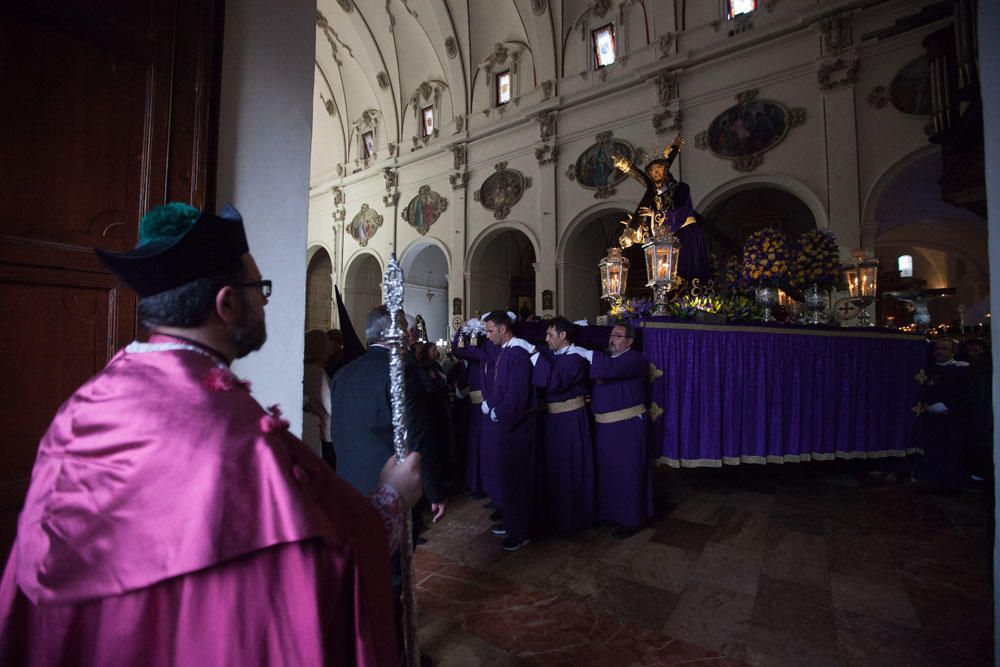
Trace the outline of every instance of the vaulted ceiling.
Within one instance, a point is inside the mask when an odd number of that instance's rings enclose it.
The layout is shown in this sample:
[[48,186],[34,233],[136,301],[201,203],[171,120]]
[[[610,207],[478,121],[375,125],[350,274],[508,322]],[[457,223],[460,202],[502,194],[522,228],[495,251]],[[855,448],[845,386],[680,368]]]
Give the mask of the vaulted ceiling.
[[[350,143],[357,140],[355,123],[367,112],[378,115],[380,147],[407,141],[418,116],[412,100],[418,91],[436,88],[440,97],[437,125],[445,125],[474,111],[473,92],[483,64],[495,54],[498,45],[518,51],[522,72],[522,87],[560,78],[567,42],[592,12],[610,16],[624,4],[646,13],[646,0],[318,0],[315,93],[313,172],[314,176],[348,160]],[[672,0],[655,0],[672,13]]]

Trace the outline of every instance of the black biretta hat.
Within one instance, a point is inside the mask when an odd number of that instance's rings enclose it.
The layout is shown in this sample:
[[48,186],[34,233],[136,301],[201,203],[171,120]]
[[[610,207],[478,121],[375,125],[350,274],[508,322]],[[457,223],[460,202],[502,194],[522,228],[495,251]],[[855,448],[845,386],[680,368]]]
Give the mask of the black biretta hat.
[[242,255],[249,251],[241,215],[230,203],[217,215],[204,211],[200,212],[188,205],[172,203],[156,207],[148,212],[140,224],[140,239],[136,249],[116,254],[95,247],[96,255],[104,265],[142,298],[155,295],[230,267],[239,262]]

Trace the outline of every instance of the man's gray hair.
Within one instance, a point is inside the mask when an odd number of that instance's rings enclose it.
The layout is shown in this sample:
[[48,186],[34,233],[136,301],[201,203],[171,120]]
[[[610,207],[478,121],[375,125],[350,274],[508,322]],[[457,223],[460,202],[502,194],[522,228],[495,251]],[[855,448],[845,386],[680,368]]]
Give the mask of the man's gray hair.
[[[385,331],[389,327],[391,320],[388,308],[384,304],[376,307],[368,313],[366,318],[365,329],[366,340],[369,345],[383,341],[385,338]],[[408,330],[405,316],[400,310],[400,314],[397,318],[397,324],[404,333]]]

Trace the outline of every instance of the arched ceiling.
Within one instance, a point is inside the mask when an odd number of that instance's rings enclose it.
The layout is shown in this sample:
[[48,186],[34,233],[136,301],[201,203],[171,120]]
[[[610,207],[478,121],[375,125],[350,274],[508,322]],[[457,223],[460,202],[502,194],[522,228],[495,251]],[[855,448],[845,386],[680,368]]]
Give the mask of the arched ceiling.
[[407,143],[414,132],[417,110],[411,106],[411,99],[425,82],[438,87],[441,96],[436,123],[439,127],[454,121],[455,117],[473,112],[473,90],[481,64],[491,57],[498,43],[521,50],[521,62],[528,71],[521,84],[532,87],[559,76],[563,41],[582,17],[593,11],[610,12],[623,2],[643,7],[647,0],[317,0],[317,28],[313,174],[323,173],[355,156],[358,134],[355,125],[365,111],[375,109],[379,115],[378,150]]

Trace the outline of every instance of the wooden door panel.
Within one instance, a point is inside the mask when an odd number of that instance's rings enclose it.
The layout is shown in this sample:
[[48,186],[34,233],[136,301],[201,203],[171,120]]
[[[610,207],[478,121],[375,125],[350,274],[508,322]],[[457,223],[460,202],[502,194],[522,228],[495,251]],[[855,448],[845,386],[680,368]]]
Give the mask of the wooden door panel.
[[0,32],[0,62],[21,61],[22,66],[11,69],[4,78],[13,103],[0,106],[0,127],[19,128],[4,147],[8,158],[0,161],[0,234],[81,246],[101,245],[122,249],[134,245],[135,222],[141,214],[141,193],[146,105],[149,83],[148,66],[74,37],[68,37],[30,21],[9,21]]
[[[0,356],[0,422],[0,459],[5,462],[5,481],[0,486],[0,507],[18,502],[34,461],[35,446],[51,420],[54,412],[52,406],[58,406],[78,387],[100,369],[114,351],[109,345],[109,333],[115,329],[119,297],[119,285],[109,274],[76,272],[39,268],[8,267],[0,265],[0,300],[5,306],[5,316],[0,322],[0,348],[17,352]],[[53,368],[59,368],[59,373],[48,373]]]

